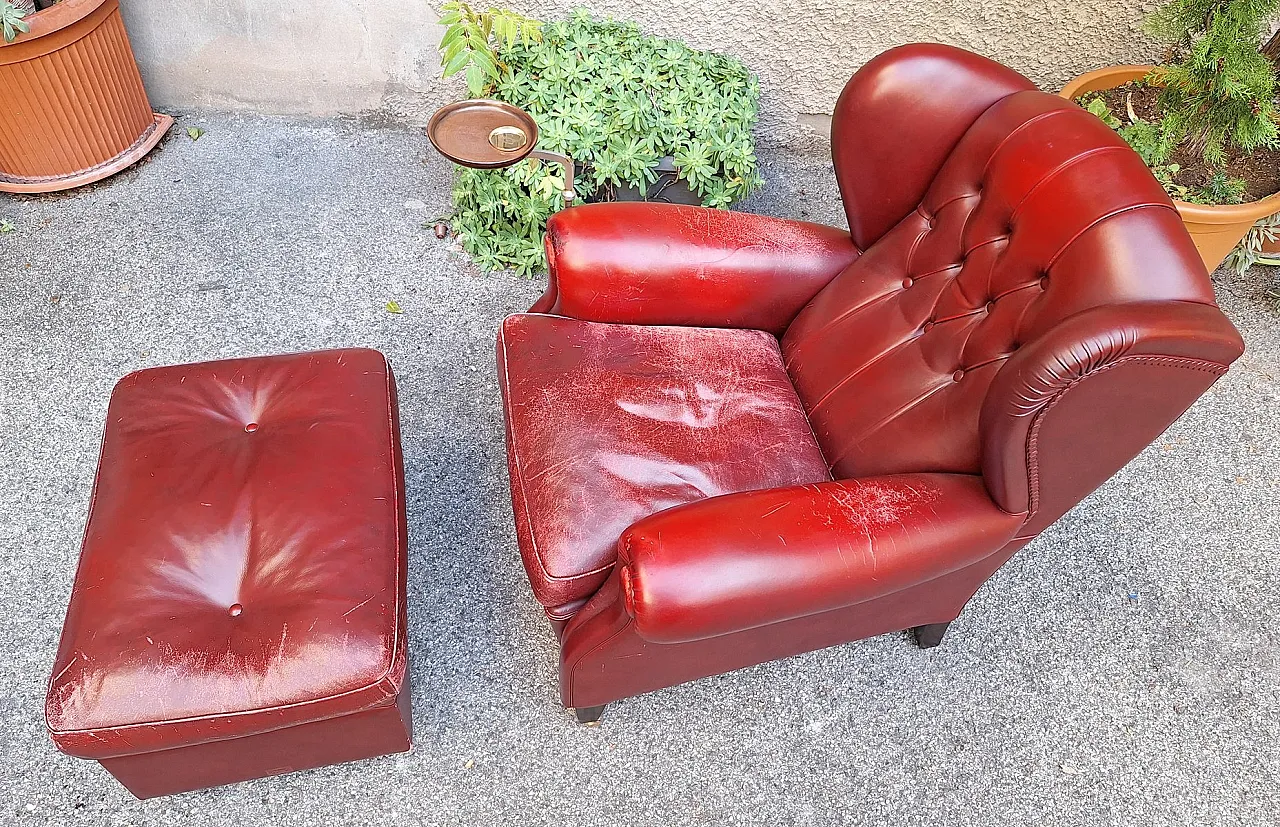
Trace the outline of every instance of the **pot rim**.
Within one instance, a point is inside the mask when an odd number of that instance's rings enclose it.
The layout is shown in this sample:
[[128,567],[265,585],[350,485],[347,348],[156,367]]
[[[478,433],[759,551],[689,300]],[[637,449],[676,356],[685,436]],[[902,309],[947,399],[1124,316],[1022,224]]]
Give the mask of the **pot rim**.
[[118,5],[118,0],[63,0],[50,7],[39,11],[23,19],[31,27],[28,33],[20,33],[14,41],[6,43],[0,37],[0,49],[32,41],[44,36],[55,33],[80,21],[104,5]]
[[[1221,205],[1209,205],[1195,204],[1173,199],[1175,205],[1184,218],[1206,224],[1232,224],[1247,221],[1251,222],[1280,212],[1280,191],[1262,199],[1241,204]],[[1148,74],[1158,67],[1154,65],[1113,65],[1082,74],[1074,78],[1063,87],[1058,96],[1074,101],[1084,88],[1099,83],[1098,88],[1113,88]]]

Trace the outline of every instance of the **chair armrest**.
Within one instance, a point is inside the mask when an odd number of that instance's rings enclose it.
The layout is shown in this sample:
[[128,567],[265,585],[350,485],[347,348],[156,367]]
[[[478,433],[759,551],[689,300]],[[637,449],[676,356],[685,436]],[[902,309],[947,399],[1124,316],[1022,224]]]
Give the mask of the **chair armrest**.
[[847,232],[824,225],[699,207],[639,202],[579,206],[557,213],[548,221],[546,240],[549,275],[549,290],[530,311],[552,313],[589,321],[635,324],[752,328],[780,334],[801,309],[830,281],[859,255]]
[[904,474],[823,483],[718,496],[662,511],[633,524],[620,538],[619,573],[625,604],[640,637],[655,643],[688,642],[754,628],[860,603],[951,573],[1000,550],[1014,535],[1026,516],[1007,513],[994,505],[979,476],[947,474]]

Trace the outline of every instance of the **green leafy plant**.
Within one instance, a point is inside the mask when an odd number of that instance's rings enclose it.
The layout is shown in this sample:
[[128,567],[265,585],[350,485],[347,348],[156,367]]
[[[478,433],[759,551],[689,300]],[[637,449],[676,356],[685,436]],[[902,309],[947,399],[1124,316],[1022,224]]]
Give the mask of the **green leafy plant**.
[[25,33],[30,30],[29,25],[23,19],[35,9],[27,3],[16,3],[9,0],[0,0],[0,29],[6,42],[13,42],[20,33]]
[[1220,171],[1214,171],[1202,183],[1189,185],[1178,179],[1183,167],[1176,163],[1161,162],[1162,131],[1160,125],[1137,117],[1130,111],[1130,122],[1126,123],[1112,112],[1104,99],[1099,95],[1080,100],[1086,109],[1116,131],[1140,156],[1170,196],[1185,202],[1209,205],[1243,203],[1248,185],[1243,180],[1230,177]]
[[[678,175],[707,206],[724,207],[761,186],[751,131],[758,112],[759,80],[734,58],[693,49],[678,41],[644,36],[634,24],[595,19],[580,11],[569,20],[543,24],[540,39],[504,37],[494,44],[496,76],[485,69],[485,84],[472,95],[488,95],[526,109],[539,124],[541,148],[570,155],[579,163],[574,190],[607,201],[618,187],[631,187],[643,191],[657,179],[657,166],[664,157],[672,157]],[[510,268],[525,275],[546,267],[542,239],[548,216],[564,207],[560,168],[530,160],[502,170],[460,170],[455,181],[452,223],[465,250],[485,269]],[[461,60],[445,51],[444,62],[455,61]]]
[[499,80],[505,68],[497,53],[497,47],[513,48],[518,41],[527,45],[540,42],[542,23],[509,10],[492,8],[478,13],[467,3],[450,1],[442,6],[439,23],[446,27],[439,47],[442,55],[443,77],[449,77],[459,72],[464,72],[469,91],[473,97],[480,96],[488,85]]
[[1098,117],[1112,129],[1119,129],[1122,124],[1121,120],[1112,113],[1104,98],[1100,95],[1094,95],[1080,101],[1086,110]]
[[1161,86],[1160,107],[1163,115],[1156,161],[1164,161],[1184,142],[1202,154],[1209,167],[1223,166],[1228,146],[1247,152],[1263,147],[1280,147],[1280,118],[1276,109],[1277,68],[1261,50],[1261,41],[1272,17],[1280,10],[1280,0],[1171,0],[1146,19],[1147,32],[1171,45],[1171,59],[1152,73],[1151,81]]

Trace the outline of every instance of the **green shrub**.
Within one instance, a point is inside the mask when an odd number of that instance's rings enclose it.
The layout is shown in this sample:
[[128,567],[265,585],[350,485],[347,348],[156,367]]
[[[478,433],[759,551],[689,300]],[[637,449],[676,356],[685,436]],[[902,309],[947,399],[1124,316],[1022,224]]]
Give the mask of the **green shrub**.
[[1162,160],[1161,148],[1163,137],[1161,125],[1135,117],[1131,122],[1126,124],[1114,114],[1101,95],[1082,98],[1080,103],[1089,111],[1115,130],[1139,155],[1148,166],[1157,180],[1171,197],[1186,202],[1207,205],[1238,204],[1244,201],[1248,185],[1242,179],[1230,177],[1220,170],[1211,172],[1203,183],[1189,186],[1177,180],[1182,168],[1178,163],[1167,163]]
[[511,11],[491,8],[484,12],[477,12],[468,4],[459,0],[452,0],[443,4],[438,23],[447,27],[439,46],[444,78],[464,70],[469,92],[474,97],[480,97],[490,84],[500,79],[505,68],[496,57],[494,42],[512,47],[518,42],[533,43],[541,40],[541,22]]
[[1171,45],[1174,59],[1154,71],[1152,81],[1162,85],[1160,103],[1163,116],[1157,161],[1164,162],[1184,141],[1201,153],[1210,167],[1222,166],[1228,146],[1247,152],[1261,147],[1280,147],[1280,129],[1276,107],[1277,67],[1261,52],[1261,41],[1280,5],[1280,0],[1171,0],[1147,19],[1148,32]]
[[[656,178],[656,166],[664,156],[672,156],[678,174],[707,206],[724,207],[761,186],[751,131],[757,116],[759,80],[738,61],[722,55],[695,50],[678,41],[644,36],[634,24],[600,20],[578,11],[569,21],[542,24],[539,38],[505,37],[495,44],[492,73],[482,57],[480,61],[487,80],[476,96],[491,96],[523,108],[539,122],[541,148],[570,155],[579,165],[574,188],[580,195],[601,191],[606,200],[613,188],[630,186],[644,191]],[[500,171],[461,170],[455,182],[452,224],[467,252],[485,269],[511,268],[525,275],[545,267],[542,241],[547,217],[564,206],[558,169],[531,160]],[[468,64],[455,56],[455,71]],[[505,12],[491,9],[501,19]]]

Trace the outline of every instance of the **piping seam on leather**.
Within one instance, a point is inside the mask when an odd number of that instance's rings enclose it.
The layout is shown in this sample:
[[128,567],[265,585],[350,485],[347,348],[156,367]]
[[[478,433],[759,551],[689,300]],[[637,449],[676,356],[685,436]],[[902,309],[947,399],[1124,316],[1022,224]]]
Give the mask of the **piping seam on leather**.
[[[1070,108],[1063,107],[1042,112],[1024,121],[1008,132],[1005,136],[992,150],[979,176],[979,181],[985,180],[995,158],[1013,138],[1025,129],[1041,121],[1056,115],[1073,111],[1074,107]],[[1012,96],[1012,95],[1002,98],[986,110],[978,120],[985,116],[995,106]],[[967,129],[966,135],[970,134]],[[968,129],[972,130],[973,125]]]
[[574,696],[576,677],[576,672],[580,664],[590,656],[605,648],[617,638],[633,626],[635,622],[634,617],[627,612],[624,605],[623,612],[627,617],[626,623],[620,628],[575,659],[569,670],[569,677],[568,686],[570,699]]
[[1100,216],[1078,231],[1059,248],[1048,260],[1042,269],[1046,271],[1052,268],[1069,247],[1077,241],[1080,237],[1105,221],[1127,212],[1149,208],[1157,208],[1169,210],[1178,215],[1176,208],[1169,204],[1163,204],[1156,202],[1145,202],[1118,208]]
[[1025,522],[1029,522],[1037,513],[1039,505],[1038,437],[1041,424],[1045,418],[1070,390],[1088,378],[1097,376],[1113,368],[1130,363],[1139,364],[1146,363],[1172,367],[1179,367],[1209,373],[1219,377],[1227,373],[1228,367],[1215,362],[1187,357],[1170,357],[1143,355],[1123,357],[1073,379],[1055,395],[1053,399],[1037,413],[1030,430],[1027,443],[1027,461],[1029,476],[1029,506]]
[[[539,549],[524,484],[524,476],[515,439],[513,437],[510,441],[510,451],[513,465],[516,472],[515,482],[519,489],[521,503],[535,559],[544,576],[549,580],[571,582],[612,570],[614,564],[610,563],[593,570],[575,575],[559,576],[549,572]],[[504,409],[509,423],[513,421],[511,406],[511,389],[505,337],[505,324],[499,326],[499,341],[503,354],[503,383],[507,392],[503,397]],[[549,314],[518,314],[522,315],[551,315]]]

